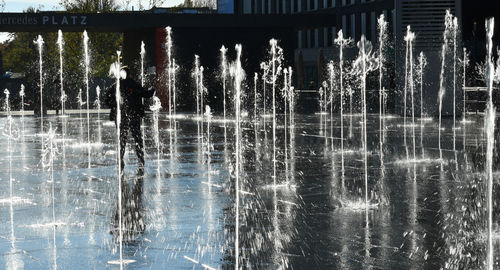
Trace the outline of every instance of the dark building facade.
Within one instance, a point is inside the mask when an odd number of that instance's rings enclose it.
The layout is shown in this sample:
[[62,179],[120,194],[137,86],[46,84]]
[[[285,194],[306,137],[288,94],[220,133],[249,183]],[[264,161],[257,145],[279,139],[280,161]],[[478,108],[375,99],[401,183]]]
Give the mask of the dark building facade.
[[[424,71],[423,102],[423,111],[424,115],[434,116],[439,114],[439,106],[438,95],[440,88],[441,67],[443,63],[442,59],[445,24],[445,15],[448,9],[457,19],[459,28],[457,32],[456,47],[457,58],[453,60],[454,46],[451,42],[445,52],[443,79],[444,94],[442,102],[442,112],[443,116],[462,115],[462,74],[459,60],[463,54],[460,30],[462,25],[462,0],[403,0],[405,1],[395,1],[396,19],[395,26],[395,75],[396,83],[395,100],[404,101],[405,61],[405,43],[404,38],[407,30],[407,26],[411,26],[411,31],[416,34],[413,53],[415,64],[419,53],[423,52],[427,60],[427,66]],[[403,114],[403,102],[395,102],[395,112]],[[454,65],[455,63],[456,81],[453,80]],[[452,107],[455,101],[456,106]]]
[[[403,110],[403,96],[405,68],[405,43],[403,39],[409,24],[416,35],[413,54],[415,61],[419,53],[423,52],[428,60],[425,78],[424,97],[424,112],[429,115],[437,115],[438,109],[439,76],[441,68],[440,54],[443,41],[444,19],[447,9],[458,18],[459,26],[465,25],[462,19],[462,0],[456,0],[236,0],[235,11],[241,14],[294,14],[298,13],[315,14],[330,14],[331,18],[328,23],[320,27],[303,27],[296,30],[294,57],[295,63],[302,63],[295,69],[303,69],[303,78],[298,80],[298,89],[317,89],[324,78],[322,74],[322,65],[329,60],[338,60],[338,48],[333,41],[336,37],[338,32],[341,28],[345,36],[350,37],[355,41],[359,41],[362,34],[377,47],[377,19],[382,13],[388,22],[389,40],[392,55],[388,55],[388,64],[393,65],[387,69],[393,83],[386,83],[389,93],[389,102],[394,112],[402,114]],[[443,113],[449,115],[453,113],[453,106],[452,93],[453,85],[448,80],[445,85],[446,93],[443,99]],[[462,100],[462,84],[456,83],[456,103],[460,104]],[[351,59],[356,55],[357,51],[355,47],[346,51],[346,57]],[[457,47],[462,48],[461,35],[459,31],[458,37],[459,43]],[[378,95],[373,89],[367,89],[372,90],[369,95]],[[371,108],[379,109],[376,101]],[[457,81],[461,82],[461,74],[457,74]],[[461,48],[457,55],[457,58],[462,56]],[[449,68],[450,61],[445,63]],[[484,24],[484,18],[481,23]]]
[[338,49],[333,40],[337,37],[338,31],[342,29],[344,36],[350,37],[355,40],[359,40],[362,34],[366,36],[368,40],[376,40],[377,19],[382,13],[387,18],[391,27],[395,28],[394,21],[395,13],[393,0],[238,0],[241,14],[329,14],[330,16],[328,23],[319,27],[305,27],[297,28],[295,32],[294,57],[295,63],[303,63],[303,67],[295,67],[303,69],[304,78],[300,80],[302,85],[297,86],[302,89],[317,89],[322,77],[321,68],[317,65],[321,58],[328,59],[337,59],[338,53]]

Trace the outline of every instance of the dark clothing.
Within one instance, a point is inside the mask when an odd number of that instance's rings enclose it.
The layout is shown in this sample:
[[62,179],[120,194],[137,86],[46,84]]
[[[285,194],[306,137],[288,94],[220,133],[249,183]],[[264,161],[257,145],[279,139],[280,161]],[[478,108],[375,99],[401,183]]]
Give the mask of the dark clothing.
[[[140,128],[142,118],[145,114],[145,107],[142,101],[143,98],[149,98],[154,95],[154,91],[146,91],[141,85],[129,78],[120,80],[120,89],[121,99],[120,110],[121,114],[120,121],[120,147],[121,167],[123,172],[124,164],[124,155],[129,129],[135,142],[135,149],[139,163],[139,170],[143,169],[144,165],[144,154],[141,127]],[[110,116],[110,120],[116,122],[116,118],[117,114],[116,109],[116,84],[107,89],[107,90],[105,103],[111,108]]]
[[144,155],[142,135],[141,128],[141,118],[122,118],[122,121],[120,123],[120,147],[121,167],[123,172],[124,164],[124,157],[127,139],[129,129],[135,142],[135,149],[138,160],[139,165],[139,169],[144,168]]
[[[150,98],[154,95],[154,91],[149,91],[145,90],[142,86],[133,80],[129,78],[120,80],[120,89],[122,101],[120,105],[121,115],[122,122],[124,118],[142,118],[145,114],[145,107],[142,101],[142,98]],[[110,120],[116,121],[116,85],[112,85],[107,91],[106,100],[107,105],[111,108]]]

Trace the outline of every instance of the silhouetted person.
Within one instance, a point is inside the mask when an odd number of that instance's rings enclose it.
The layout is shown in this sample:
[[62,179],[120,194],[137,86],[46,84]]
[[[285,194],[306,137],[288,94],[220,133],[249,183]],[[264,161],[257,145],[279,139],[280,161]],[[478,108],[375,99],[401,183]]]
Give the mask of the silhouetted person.
[[[142,139],[141,124],[142,117],[145,116],[145,107],[142,101],[143,98],[151,98],[154,94],[154,90],[146,90],[138,83],[131,78],[129,69],[125,67],[121,70],[120,89],[121,98],[120,111],[121,116],[120,121],[120,146],[121,168],[123,173],[124,165],[124,156],[128,133],[130,131],[135,142],[135,149],[138,160],[138,167],[140,173],[144,168],[144,148]],[[106,96],[106,103],[111,109],[110,116],[110,120],[116,122],[117,111],[116,100],[116,85],[109,87]]]

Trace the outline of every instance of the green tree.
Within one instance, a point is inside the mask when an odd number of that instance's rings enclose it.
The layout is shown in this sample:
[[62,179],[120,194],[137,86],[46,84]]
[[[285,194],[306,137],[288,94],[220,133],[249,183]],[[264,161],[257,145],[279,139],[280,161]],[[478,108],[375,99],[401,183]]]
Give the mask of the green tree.
[[118,11],[119,7],[114,0],[61,0],[60,4],[66,11],[78,13],[92,12],[96,12],[105,13],[114,12]]
[[[27,86],[27,94],[35,99],[39,86],[39,60],[38,47],[34,42],[39,34],[44,39],[43,52],[43,76],[44,92],[49,98],[46,104],[54,106],[59,105],[59,84],[58,80],[60,67],[59,60],[59,49],[57,43],[58,33],[50,33],[20,32],[14,34],[14,38],[6,44],[3,53],[4,69],[10,71],[24,74]],[[79,32],[68,32],[63,34],[64,39],[63,54],[64,88],[68,98],[67,107],[77,108],[77,98],[79,90],[85,88],[84,78],[83,33]],[[90,79],[107,77],[110,65],[116,60],[116,50],[122,45],[123,39],[122,33],[107,33],[89,32],[90,71],[89,75]],[[119,8],[113,0],[94,0],[90,1],[74,0],[63,0],[60,4],[69,12],[116,12]],[[33,8],[30,8],[24,12],[39,12]]]

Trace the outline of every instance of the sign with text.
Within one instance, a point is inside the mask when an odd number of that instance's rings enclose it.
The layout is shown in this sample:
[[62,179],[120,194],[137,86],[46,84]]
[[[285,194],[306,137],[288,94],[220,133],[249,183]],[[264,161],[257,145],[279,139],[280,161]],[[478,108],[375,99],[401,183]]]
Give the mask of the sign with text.
[[87,25],[87,16],[74,14],[69,15],[61,14],[48,15],[44,15],[33,13],[27,13],[25,14],[10,14],[6,15],[4,14],[0,14],[0,26],[30,26],[28,25],[37,26],[66,26],[83,26]]

